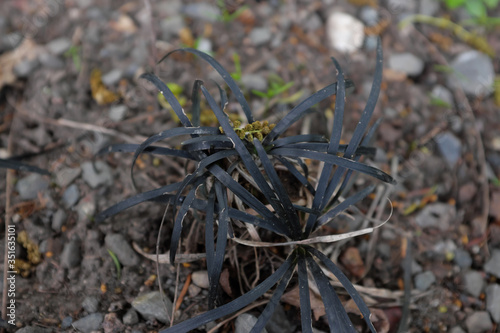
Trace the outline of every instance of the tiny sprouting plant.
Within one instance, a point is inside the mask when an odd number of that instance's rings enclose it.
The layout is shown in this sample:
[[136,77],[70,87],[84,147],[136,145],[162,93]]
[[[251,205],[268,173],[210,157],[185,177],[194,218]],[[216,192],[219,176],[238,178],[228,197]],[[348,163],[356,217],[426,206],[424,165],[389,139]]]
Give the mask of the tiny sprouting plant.
[[493,9],[497,7],[500,2],[499,0],[444,0],[448,8],[455,9],[460,7],[464,7],[469,14],[475,18],[480,19],[484,19],[488,17],[487,13],[488,9]]
[[[378,41],[375,77],[366,106],[348,144],[340,144],[345,102],[346,88],[353,85],[351,81],[346,80],[338,62],[332,58],[337,74],[337,82],[324,87],[297,105],[275,125],[254,119],[250,108],[241,91],[232,77],[215,59],[195,49],[183,49],[205,60],[220,74],[239,103],[245,116],[245,123],[231,120],[225,112],[228,100],[225,90],[218,86],[218,102],[212,95],[202,81],[196,80],[193,87],[191,117],[187,116],[169,87],[153,74],[147,73],[140,76],[152,83],[161,91],[184,127],[169,129],[152,136],[139,145],[127,144],[111,145],[98,153],[125,152],[134,153],[131,175],[134,184],[133,166],[140,154],[145,153],[182,158],[195,163],[195,170],[181,181],[125,199],[99,214],[96,221],[101,221],[139,203],[150,201],[165,203],[174,209],[173,227],[170,244],[170,261],[174,264],[179,246],[184,219],[189,209],[204,213],[206,261],[210,285],[208,299],[209,311],[160,332],[186,332],[239,310],[256,300],[275,286],[274,292],[251,332],[260,332],[265,326],[296,271],[299,280],[302,332],[312,332],[312,325],[308,270],[312,275],[324,301],[327,319],[332,332],[356,332],[339,298],[322,269],[321,264],[337,278],[357,305],[369,330],[375,332],[368,307],[350,281],[330,259],[312,245],[318,243],[328,243],[372,232],[372,227],[348,233],[332,235],[317,235],[326,223],[334,223],[337,216],[370,194],[375,186],[369,186],[349,196],[344,193],[354,172],[366,175],[388,183],[394,183],[393,178],[378,169],[359,162],[360,156],[374,154],[374,149],[367,146],[379,123],[367,129],[379,95],[382,76],[382,47]],[[249,246],[280,246],[286,249],[287,256],[283,263],[253,289],[226,304],[217,307],[216,302],[228,239]],[[310,108],[332,95],[336,96],[333,130],[329,139],[317,134],[282,136],[290,127],[307,113]],[[278,165],[289,173],[312,197],[312,205],[293,202],[277,170]],[[245,229],[232,221],[244,222],[259,231],[274,234],[279,241],[262,242],[243,238]],[[218,122],[218,126],[200,126],[200,90]],[[184,141],[180,149],[155,146],[157,142],[181,135],[191,136]],[[320,161],[324,164],[313,185],[310,181],[305,159]]]

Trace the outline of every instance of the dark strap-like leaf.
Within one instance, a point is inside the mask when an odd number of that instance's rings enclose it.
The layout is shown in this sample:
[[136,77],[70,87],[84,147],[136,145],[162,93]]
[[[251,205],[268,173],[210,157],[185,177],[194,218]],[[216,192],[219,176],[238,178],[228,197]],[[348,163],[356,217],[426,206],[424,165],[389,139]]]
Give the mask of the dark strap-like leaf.
[[0,168],[12,169],[14,170],[32,172],[44,175],[50,175],[50,172],[46,170],[33,166],[19,162],[14,160],[4,159],[0,159]]
[[301,325],[303,333],[312,333],[312,324],[311,311],[310,296],[308,279],[307,268],[305,259],[305,255],[299,255],[298,262],[298,271],[299,291],[299,295],[301,318]]
[[261,283],[247,293],[228,303],[217,308],[187,320],[167,329],[160,331],[160,333],[185,333],[214,320],[235,312],[243,308],[257,299],[274,286],[290,269],[292,272],[295,267],[294,263],[296,255],[294,251],[275,272]]

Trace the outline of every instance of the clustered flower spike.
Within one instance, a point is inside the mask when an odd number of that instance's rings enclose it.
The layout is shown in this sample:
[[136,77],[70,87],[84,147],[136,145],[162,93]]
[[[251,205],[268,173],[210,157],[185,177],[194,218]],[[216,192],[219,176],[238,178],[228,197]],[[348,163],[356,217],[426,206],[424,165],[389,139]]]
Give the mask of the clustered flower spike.
[[[234,120],[231,125],[235,131],[242,140],[245,139],[250,142],[252,142],[254,138],[259,139],[257,140],[262,141],[266,135],[270,133],[272,129],[277,125],[273,123],[271,125],[267,120],[262,122],[260,121],[255,121],[242,127],[240,120]],[[220,132],[223,134],[224,132],[222,128],[223,127],[219,127]]]

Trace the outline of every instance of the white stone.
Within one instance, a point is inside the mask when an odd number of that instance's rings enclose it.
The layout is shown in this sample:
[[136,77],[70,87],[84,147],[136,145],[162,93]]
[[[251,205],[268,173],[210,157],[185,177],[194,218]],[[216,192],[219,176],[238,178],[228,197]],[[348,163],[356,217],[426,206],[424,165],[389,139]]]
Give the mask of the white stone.
[[363,44],[364,36],[364,27],[363,23],[351,15],[341,12],[334,12],[327,18],[327,34],[331,47],[340,52],[353,52],[359,50]]

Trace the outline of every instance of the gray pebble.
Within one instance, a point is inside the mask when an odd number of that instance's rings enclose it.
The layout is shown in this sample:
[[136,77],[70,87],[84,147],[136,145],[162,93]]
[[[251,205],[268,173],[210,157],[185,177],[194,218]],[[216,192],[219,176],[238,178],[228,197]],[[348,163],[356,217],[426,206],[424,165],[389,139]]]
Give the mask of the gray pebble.
[[455,250],[454,257],[454,262],[461,268],[469,268],[472,264],[472,258],[469,253],[468,251],[459,248]]
[[359,15],[360,19],[367,25],[370,26],[374,26],[378,23],[379,17],[378,10],[370,6],[365,6],[361,8]]
[[81,260],[80,247],[80,242],[77,240],[71,240],[70,242],[66,243],[61,254],[60,262],[62,267],[65,268],[72,268],[78,266]]
[[323,23],[320,17],[317,13],[312,13],[309,17],[308,16],[304,22],[303,21],[303,26],[306,31],[310,31],[311,32],[315,31],[323,26]]
[[483,275],[479,272],[470,270],[472,271],[469,271],[464,274],[464,278],[465,288],[466,292],[475,297],[479,297],[484,287],[485,283]]
[[442,155],[450,168],[453,168],[460,158],[461,156],[462,145],[460,140],[453,134],[448,131],[442,133],[435,137],[435,141],[437,144],[439,150]]
[[13,69],[14,74],[19,78],[23,79],[27,78],[37,69],[40,64],[37,58],[31,60],[27,60],[29,59],[23,60],[15,65]]
[[88,296],[83,300],[82,305],[83,309],[88,313],[94,313],[98,311],[99,307],[99,300],[94,296]]
[[52,54],[57,56],[61,55],[65,52],[71,47],[72,43],[70,39],[69,38],[61,37],[62,38],[55,39],[50,42],[46,45],[47,50],[52,53]]
[[140,264],[140,258],[136,252],[132,248],[122,234],[108,234],[105,238],[105,243],[107,248],[113,252],[117,257],[122,265],[127,266],[134,266]]
[[160,27],[162,35],[163,40],[167,41],[178,35],[179,31],[184,27],[184,21],[182,17],[180,16],[175,16],[162,20],[160,23]]
[[28,200],[34,199],[38,197],[38,192],[42,192],[46,190],[49,186],[49,182],[42,176],[38,174],[33,173],[19,180],[16,185],[16,189],[21,199]]
[[72,325],[76,330],[86,333],[89,333],[93,331],[99,330],[103,321],[104,317],[105,316],[101,313],[93,313],[74,322]]
[[26,326],[16,331],[18,333],[48,333],[52,331],[52,330],[49,329],[36,326]]
[[76,207],[76,211],[78,216],[78,221],[88,221],[94,216],[96,209],[95,199],[93,193],[91,193],[86,196],[80,200],[80,201]]
[[102,81],[106,86],[110,86],[114,85],[123,77],[123,73],[122,70],[118,69],[114,69],[109,72],[103,75],[102,77]]
[[60,232],[63,225],[65,221],[67,216],[64,210],[63,209],[59,209],[53,214],[52,219],[51,227],[52,229],[53,230],[57,232]]
[[439,1],[431,0],[420,0],[420,2],[419,13],[423,15],[430,16],[434,16],[438,12],[440,7],[440,3]]
[[411,263],[411,269],[412,275],[414,275],[422,272],[423,270],[422,266],[415,260],[413,259]]
[[166,310],[163,299],[159,291],[155,291],[139,296],[132,301],[132,305],[135,310],[148,320],[152,320],[155,319],[161,322],[166,323],[170,321],[168,314],[171,314],[173,305],[171,301],[168,297],[164,296],[164,299],[167,306]]
[[494,249],[492,253],[492,255],[490,259],[485,263],[484,268],[485,271],[496,276],[500,278],[500,250],[498,249]]
[[215,22],[219,19],[221,15],[220,11],[218,7],[207,3],[195,3],[193,4],[189,4],[183,7],[183,13],[192,18],[204,20],[210,22]]
[[267,329],[269,333],[296,332],[296,325],[292,324],[289,320],[282,306],[279,303],[271,317],[266,325],[266,329]]
[[201,288],[208,289],[209,287],[209,282],[208,275],[207,271],[203,271],[197,271],[192,273],[192,280],[195,285]]
[[121,105],[116,105],[111,107],[109,111],[109,116],[111,120],[118,122],[124,119],[127,111],[127,109],[126,105],[120,104]]
[[38,56],[39,63],[44,67],[51,69],[60,69],[64,67],[64,62],[59,58],[49,53],[43,53]]
[[425,271],[425,272],[417,274],[415,277],[415,287],[420,290],[423,291],[427,290],[436,280],[435,275],[430,271]]
[[266,43],[270,41],[271,39],[271,32],[269,28],[265,27],[260,27],[262,28],[255,28],[250,32],[249,37],[252,43],[256,46],[258,46]]
[[68,316],[64,318],[63,319],[61,322],[61,327],[62,329],[66,329],[70,327],[72,327],[71,326],[73,322],[73,318],[70,316]]
[[491,284],[493,285],[489,285],[486,289],[486,297],[487,309],[491,315],[493,319],[497,324],[500,323],[500,285],[496,284]]
[[23,39],[23,37],[21,33],[17,32],[16,32],[11,33],[3,35],[2,33],[2,36],[0,40],[0,52],[6,52],[14,49],[20,44]]
[[256,90],[265,92],[267,91],[268,83],[266,79],[262,76],[257,74],[246,74],[241,77],[241,82],[243,86],[249,90]]
[[139,322],[139,318],[137,312],[133,309],[132,308],[128,310],[123,317],[123,323],[126,325],[134,325]]
[[466,333],[460,326],[456,326],[452,328],[451,327],[450,333]]
[[65,190],[62,196],[62,201],[67,209],[74,206],[78,201],[80,197],[80,195],[78,187],[76,184],[72,184]]
[[436,85],[433,89],[431,93],[432,96],[445,102],[451,106],[453,106],[454,102],[453,95],[447,88],[441,85]]
[[450,87],[454,88],[459,86],[464,90],[466,94],[473,96],[489,95],[492,91],[495,73],[493,64],[491,58],[483,53],[475,50],[471,50],[458,55],[450,64],[453,70],[453,72],[449,74],[447,82]]
[[423,228],[438,228],[444,231],[448,230],[451,222],[456,214],[456,208],[451,205],[437,202],[425,206],[418,214],[415,219],[417,225]]
[[468,333],[478,333],[489,332],[493,327],[489,314],[485,311],[479,311],[472,314],[467,318],[465,323],[467,328]]
[[95,164],[97,170],[95,170],[91,162],[84,162],[81,166],[83,173],[83,179],[91,188],[95,188],[101,185],[112,185],[113,180],[112,179],[111,170],[107,164],[101,161],[97,161]]
[[421,74],[424,68],[424,61],[418,57],[411,53],[396,53],[389,56],[388,63],[388,67],[396,71],[405,73],[410,76],[417,76]]
[[80,176],[82,172],[81,168],[77,167],[75,168],[64,168],[60,170],[56,173],[56,181],[57,185],[61,187],[65,187],[72,183],[74,180]]
[[[235,322],[235,333],[248,333],[250,332],[257,321],[257,317],[251,314],[247,313],[242,313],[242,314],[238,316]],[[267,333],[267,331],[264,327],[263,333]]]

